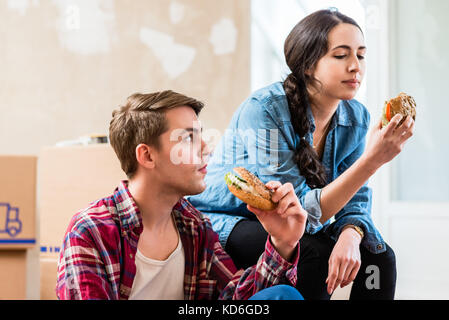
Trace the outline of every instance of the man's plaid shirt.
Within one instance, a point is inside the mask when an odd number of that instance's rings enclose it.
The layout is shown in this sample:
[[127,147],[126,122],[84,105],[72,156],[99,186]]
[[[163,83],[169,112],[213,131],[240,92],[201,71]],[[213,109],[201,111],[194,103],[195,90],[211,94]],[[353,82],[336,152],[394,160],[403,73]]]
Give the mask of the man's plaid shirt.
[[[128,299],[136,272],[135,257],[139,236],[143,229],[140,211],[129,192],[126,181],[122,181],[112,196],[98,200],[85,209],[77,213],[71,220],[65,235],[59,260],[56,292],[58,299]],[[281,283],[289,283],[295,287],[297,276],[297,265],[299,254],[299,244],[291,264],[282,258],[267,239],[265,250],[256,265],[244,270],[238,270],[218,241],[218,236],[212,229],[209,219],[196,210],[187,200],[181,199],[174,207],[172,213],[180,235],[185,254],[184,298],[188,300],[197,299],[247,299],[262,289]]]

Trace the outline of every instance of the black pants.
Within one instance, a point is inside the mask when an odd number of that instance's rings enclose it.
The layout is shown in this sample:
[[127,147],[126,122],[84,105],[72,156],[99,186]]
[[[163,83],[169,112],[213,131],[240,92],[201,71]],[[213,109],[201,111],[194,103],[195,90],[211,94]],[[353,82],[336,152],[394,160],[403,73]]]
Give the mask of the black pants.
[[[300,256],[298,264],[298,275],[297,288],[306,300],[326,300],[330,299],[325,281],[328,275],[328,261],[335,243],[325,232],[319,232],[313,235],[305,234],[300,241]],[[373,254],[360,245],[361,259],[361,266],[352,286],[350,300],[390,300],[394,299],[396,283],[396,264],[395,255],[392,249],[386,244],[387,250],[379,254]],[[258,221],[242,220],[235,226],[228,239],[225,249],[231,257],[238,268],[246,268],[255,264],[264,250],[264,246],[267,238],[267,233]]]

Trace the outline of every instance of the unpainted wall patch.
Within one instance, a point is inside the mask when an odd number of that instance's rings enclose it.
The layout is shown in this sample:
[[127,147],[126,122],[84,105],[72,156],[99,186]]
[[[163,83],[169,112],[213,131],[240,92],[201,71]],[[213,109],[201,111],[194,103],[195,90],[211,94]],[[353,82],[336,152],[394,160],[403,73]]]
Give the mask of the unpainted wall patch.
[[233,53],[235,51],[236,47],[238,32],[232,19],[226,18],[222,18],[221,20],[212,26],[210,35],[209,40],[213,47],[214,53],[217,55],[221,55]]
[[175,42],[172,36],[149,28],[143,27],[140,31],[140,41],[151,49],[165,71],[171,79],[176,78],[189,69],[196,55],[196,51],[194,48],[181,44]]
[[38,6],[39,4],[39,0],[8,0],[7,3],[8,8],[12,10],[16,11],[21,15],[25,15],[27,10],[31,3],[34,6]]
[[60,43],[63,47],[72,52],[84,55],[99,54],[109,53],[113,41],[116,41],[114,2],[114,0],[52,0],[55,5],[59,8],[60,14],[56,27],[58,31]]
[[173,24],[177,24],[182,21],[183,17],[184,19],[185,11],[185,5],[182,4],[176,1],[172,1],[170,4],[169,13],[170,11],[170,19]]

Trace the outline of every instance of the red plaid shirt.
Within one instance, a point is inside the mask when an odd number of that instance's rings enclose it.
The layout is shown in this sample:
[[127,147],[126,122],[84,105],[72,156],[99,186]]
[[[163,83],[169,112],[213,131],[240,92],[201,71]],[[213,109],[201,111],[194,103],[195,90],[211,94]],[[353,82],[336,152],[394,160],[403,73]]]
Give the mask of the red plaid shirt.
[[[72,218],[65,235],[59,260],[56,292],[58,299],[128,299],[136,272],[135,257],[139,236],[143,229],[140,212],[127,187],[127,181],[123,181],[112,196],[98,200]],[[188,201],[181,199],[174,207],[172,212],[184,247],[185,256],[184,298],[189,300],[196,299],[247,299],[260,290],[276,284],[289,282],[295,287],[297,276],[297,263],[299,255],[299,244],[292,264],[281,257],[267,240],[265,250],[256,265],[244,270],[237,270],[231,259],[223,249],[218,240],[218,236],[212,229],[209,219],[196,210]]]

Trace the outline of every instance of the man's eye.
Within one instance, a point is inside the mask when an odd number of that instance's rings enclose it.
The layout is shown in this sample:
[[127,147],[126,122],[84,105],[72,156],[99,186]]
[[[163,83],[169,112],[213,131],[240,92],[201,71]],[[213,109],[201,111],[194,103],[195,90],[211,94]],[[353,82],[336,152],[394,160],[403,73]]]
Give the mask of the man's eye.
[[365,59],[365,56],[359,55],[358,54],[358,59],[361,60]]
[[184,137],[183,141],[186,142],[190,143],[193,139],[192,135],[190,135],[185,137]]
[[346,55],[339,55],[337,56],[333,56],[337,59],[342,59],[346,57]]

